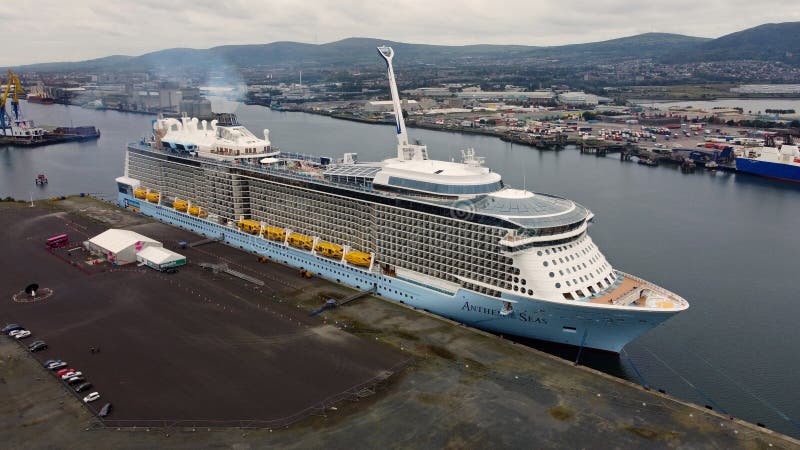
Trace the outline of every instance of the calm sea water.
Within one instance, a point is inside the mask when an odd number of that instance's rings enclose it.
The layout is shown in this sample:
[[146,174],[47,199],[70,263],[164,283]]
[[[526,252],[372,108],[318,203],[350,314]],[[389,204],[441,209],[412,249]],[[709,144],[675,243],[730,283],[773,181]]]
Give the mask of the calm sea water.
[[[440,159],[459,158],[461,148],[474,147],[492,169],[504,175],[505,183],[568,197],[592,209],[597,217],[590,233],[613,265],[665,286],[688,299],[693,307],[627,346],[621,357],[583,351],[580,362],[703,405],[709,404],[728,413],[798,437],[800,431],[789,419],[800,421],[800,360],[797,349],[799,305],[797,293],[800,217],[800,186],[742,175],[701,172],[686,175],[671,167],[648,168],[609,157],[581,156],[576,150],[544,151],[512,145],[493,138],[411,129],[410,135],[428,145],[431,156]],[[0,148],[0,197],[38,198],[83,192],[115,196],[114,178],[122,174],[125,143],[147,134],[153,117],[54,105],[23,105],[26,114],[40,123],[52,125],[93,124],[102,130],[101,140],[89,143],[72,143],[39,148]],[[393,127],[362,124],[299,113],[282,113],[255,106],[227,104],[256,135],[269,127],[273,144],[287,150],[340,157],[343,152],[357,152],[362,161],[382,159],[394,153]],[[530,344],[570,359],[576,358],[576,349],[537,343]],[[32,183],[37,173],[46,173],[51,183],[40,189]]]

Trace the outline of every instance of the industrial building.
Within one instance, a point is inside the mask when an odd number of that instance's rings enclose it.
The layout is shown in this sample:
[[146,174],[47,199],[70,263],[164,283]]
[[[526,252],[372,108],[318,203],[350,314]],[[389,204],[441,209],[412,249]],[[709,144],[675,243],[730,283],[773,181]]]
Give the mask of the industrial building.
[[84,242],[85,247],[94,254],[101,255],[109,262],[116,265],[123,265],[136,262],[140,262],[159,270],[170,267],[182,265],[186,263],[185,257],[164,248],[162,243],[133,231],[121,229],[110,229]]
[[[365,103],[364,109],[366,112],[377,113],[385,113],[393,111],[393,105],[392,101],[369,101]],[[421,108],[416,100],[401,100],[402,107],[404,111],[417,111]]]

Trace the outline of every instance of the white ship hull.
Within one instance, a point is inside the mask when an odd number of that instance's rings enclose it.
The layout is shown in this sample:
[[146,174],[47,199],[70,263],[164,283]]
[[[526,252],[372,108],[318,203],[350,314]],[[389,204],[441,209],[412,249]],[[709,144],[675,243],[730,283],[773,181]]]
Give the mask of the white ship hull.
[[452,292],[427,284],[396,276],[388,276],[334,260],[231,228],[159,205],[135,198],[131,195],[119,192],[118,206],[134,210],[165,223],[180,227],[208,237],[222,237],[224,243],[293,267],[304,268],[321,277],[357,289],[367,290],[374,287],[377,296],[436,314],[470,326],[504,335],[512,335],[570,345],[587,347],[617,353],[628,343],[674,315],[677,311],[601,308],[579,303],[572,304],[558,303],[504,293],[503,298],[515,302],[512,314],[504,315],[501,311],[501,303],[498,299],[465,289],[456,289]]

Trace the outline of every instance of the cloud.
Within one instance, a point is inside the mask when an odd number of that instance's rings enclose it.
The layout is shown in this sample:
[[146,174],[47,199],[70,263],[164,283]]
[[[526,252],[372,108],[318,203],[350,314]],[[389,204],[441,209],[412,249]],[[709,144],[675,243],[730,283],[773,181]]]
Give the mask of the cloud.
[[220,45],[282,41],[321,43],[357,36],[407,42],[458,45],[484,43],[499,44],[555,45],[596,41],[653,31],[715,37],[764,23],[800,20],[800,11],[795,0],[704,0],[659,0],[655,1],[611,0],[592,2],[581,0],[538,1],[518,0],[495,2],[471,0],[453,1],[405,0],[401,2],[354,0],[295,1],[291,0],[136,0],[41,0],[19,2],[1,12],[4,35],[13,37],[0,56],[0,65],[17,65],[38,62],[83,60],[115,54],[139,55],[151,51],[175,47],[207,48]]

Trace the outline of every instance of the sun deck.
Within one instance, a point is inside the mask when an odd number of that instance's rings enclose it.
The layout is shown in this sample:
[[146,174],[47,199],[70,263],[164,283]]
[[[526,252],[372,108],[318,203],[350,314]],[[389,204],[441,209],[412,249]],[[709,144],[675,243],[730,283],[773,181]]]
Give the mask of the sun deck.
[[654,309],[670,309],[675,308],[684,309],[688,306],[688,302],[676,294],[659,287],[654,284],[647,281],[623,272],[617,272],[622,278],[621,282],[613,289],[600,296],[587,300],[591,303],[636,307]]

